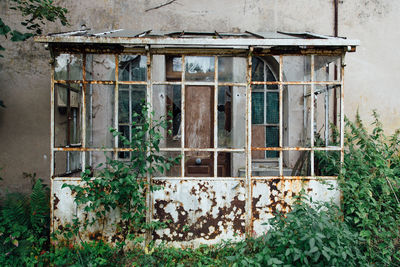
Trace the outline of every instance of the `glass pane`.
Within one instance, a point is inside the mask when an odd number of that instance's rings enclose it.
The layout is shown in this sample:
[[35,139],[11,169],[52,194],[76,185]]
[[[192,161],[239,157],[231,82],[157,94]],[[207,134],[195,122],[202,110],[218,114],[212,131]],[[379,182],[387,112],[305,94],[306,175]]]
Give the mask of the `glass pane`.
[[218,159],[217,176],[220,177],[244,177],[246,174],[246,157],[244,152],[221,152],[219,153],[218,154]]
[[279,123],[279,93],[271,92],[267,92],[267,123]]
[[69,54],[60,54],[60,55],[56,57],[55,70],[55,77],[54,75],[55,80],[81,80],[83,79],[82,74],[82,55],[78,54],[79,55]]
[[314,74],[315,72],[314,80],[317,81],[330,81],[328,82],[335,81],[340,81],[340,77],[341,73],[340,68],[340,57],[336,56],[315,56],[315,69]]
[[80,177],[82,172],[81,165],[81,156],[82,152],[74,151],[67,152],[61,151],[56,151],[55,154],[54,171],[56,177]]
[[311,169],[310,160],[310,151],[283,151],[283,159],[284,175],[287,176],[309,176],[310,174]]
[[[340,136],[339,132],[340,126],[340,102],[338,97],[340,94],[340,87],[330,86],[326,86],[316,86],[315,91],[316,92],[314,100],[315,101],[314,108],[314,120],[315,130],[314,139],[315,137],[314,145],[318,147],[335,146],[340,146]],[[336,95],[334,94],[336,89]]]
[[[275,126],[267,126],[266,129],[266,147],[279,147],[279,127]],[[269,158],[274,158],[279,157],[279,152],[277,151],[266,151],[266,157]]]
[[264,93],[260,92],[253,92],[252,95],[252,124],[263,124],[264,122],[264,105],[265,107],[264,100]]
[[181,147],[181,87],[180,85],[153,85],[153,103],[154,119],[159,120],[170,120],[171,122],[166,129],[162,128],[159,129],[163,137],[160,144],[160,147]]
[[219,57],[218,60],[218,81],[221,82],[230,82],[245,83],[246,81],[246,68],[247,64],[245,58],[233,57]]
[[283,135],[283,147],[310,147],[310,115],[311,106],[310,102],[311,98],[309,95],[310,91],[310,86],[300,85],[285,85],[283,88],[283,129],[282,127]]
[[172,71],[175,72],[181,72],[182,70],[182,58],[180,57],[173,57],[172,60]]
[[210,82],[214,81],[214,72],[215,68],[214,61],[214,57],[197,57],[189,56],[185,58],[186,62],[185,64],[186,66],[186,77],[185,77],[187,81],[206,81]]
[[88,54],[86,62],[86,80],[115,80],[115,55],[97,54]]
[[246,88],[244,87],[233,86],[233,87],[224,86],[218,88],[218,147],[231,148],[244,148],[245,142],[246,118]]
[[340,151],[315,151],[314,154],[314,167],[315,175],[318,176],[338,176],[340,171]]
[[[131,126],[120,125],[118,130],[121,134],[121,135],[125,137],[129,140],[131,139]],[[130,157],[130,152],[118,152],[118,157],[122,159],[129,159]],[[130,146],[124,144],[121,139],[120,137],[118,140],[118,147],[121,148],[126,148]]]
[[[277,63],[275,58],[270,56],[268,57],[263,58],[257,57],[253,57],[252,60],[252,81],[263,82],[273,82],[278,80],[276,76],[272,72],[270,64],[274,63],[278,69],[278,63]],[[252,85],[252,90],[263,89],[277,90],[278,89],[278,85]]]
[[55,84],[55,99],[54,120],[55,142],[55,147],[76,146],[81,146],[81,113],[82,107],[81,103],[82,97],[82,88],[81,84]]
[[141,114],[142,108],[146,98],[146,85],[119,85],[119,108],[118,106],[119,113],[118,115],[119,119],[119,123],[122,124],[126,123],[131,124],[132,120],[138,122],[139,118],[137,117],[133,118],[133,114]]
[[92,84],[87,86],[86,95],[86,119],[87,117],[86,126],[87,131],[86,135],[87,139],[86,142],[88,147],[101,148],[110,148],[114,146],[113,137],[109,129],[114,127],[115,116],[114,107],[114,90],[115,86],[113,85]]
[[142,55],[121,55],[119,58],[119,80],[122,81],[146,81],[147,79],[147,57]]
[[129,101],[130,97],[129,96],[129,90],[119,90],[119,94],[118,115],[119,123],[128,123],[130,122],[130,118],[129,113],[130,115]]
[[188,177],[214,177],[214,159],[213,152],[185,152],[185,176]]
[[283,71],[284,81],[310,81],[311,79],[310,75],[311,71],[311,61],[310,56],[284,56],[283,59]]

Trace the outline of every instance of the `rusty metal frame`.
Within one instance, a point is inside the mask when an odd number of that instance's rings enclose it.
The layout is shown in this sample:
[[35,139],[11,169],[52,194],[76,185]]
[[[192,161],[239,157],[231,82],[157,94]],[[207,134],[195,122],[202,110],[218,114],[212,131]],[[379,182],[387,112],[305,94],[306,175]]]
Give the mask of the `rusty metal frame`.
[[[51,91],[50,98],[51,102],[50,143],[51,148],[50,161],[50,171],[51,181],[81,181],[76,177],[55,177],[55,152],[67,152],[74,151],[81,152],[81,164],[82,168],[86,167],[86,156],[91,157],[91,152],[113,152],[114,158],[118,159],[118,152],[126,152],[133,151],[133,149],[119,147],[118,136],[114,140],[112,148],[105,148],[87,147],[86,132],[87,124],[86,120],[87,114],[86,91],[88,85],[95,84],[114,85],[114,128],[118,129],[119,95],[119,85],[145,85],[147,102],[151,107],[153,99],[152,95],[153,85],[181,85],[181,123],[182,127],[180,147],[176,148],[169,147],[160,148],[160,152],[178,152],[182,153],[181,166],[181,175],[177,177],[146,177],[149,186],[153,181],[162,180],[222,181],[226,180],[243,181],[245,189],[246,233],[251,234],[253,226],[252,215],[252,208],[253,182],[263,180],[335,180],[337,176],[315,176],[314,163],[314,151],[340,151],[341,162],[343,162],[344,150],[344,93],[343,89],[344,81],[344,50],[342,50],[340,61],[341,70],[340,81],[315,81],[315,55],[311,53],[311,81],[285,81],[283,72],[284,64],[283,58],[287,54],[279,54],[279,80],[274,82],[262,81],[252,81],[252,57],[256,55],[254,47],[250,46],[246,49],[242,49],[240,55],[246,58],[246,83],[219,82],[218,75],[218,55],[237,55],[229,49],[214,49],[214,51],[193,49],[188,52],[177,51],[173,54],[180,54],[182,63],[182,73],[180,81],[174,82],[152,80],[151,72],[153,64],[153,55],[162,53],[167,54],[169,50],[147,47],[146,53],[139,49],[133,50],[139,54],[147,56],[147,81],[119,81],[119,57],[123,52],[108,53],[115,56],[115,81],[86,80],[86,56],[89,52],[83,48],[82,59],[82,80],[55,80],[55,57],[53,61],[51,72]],[[315,85],[338,87],[340,91],[340,146],[314,147],[314,97],[311,97],[310,128],[311,143],[310,147],[286,147],[283,143],[283,94],[286,85],[309,85],[311,89],[310,96],[315,96]],[[205,85],[214,87],[214,116],[213,120],[214,128],[213,148],[185,148],[185,97],[187,85]],[[243,148],[218,148],[218,90],[219,86],[237,86],[246,88],[246,115],[245,144]],[[81,135],[82,147],[55,147],[54,99],[56,84],[82,84]],[[252,147],[252,116],[251,111],[252,99],[251,94],[253,85],[278,85],[279,93],[279,147]],[[204,82],[186,81],[186,59],[188,55],[214,56],[214,82]],[[185,177],[185,152],[200,151],[213,153],[214,167],[212,177]],[[283,151],[310,151],[311,159],[311,176],[285,176],[283,169]],[[252,151],[279,151],[279,176],[252,176]],[[245,177],[218,177],[217,169],[218,157],[219,152],[244,153],[246,158],[245,167]],[[146,215],[146,221],[151,222],[153,213],[152,206],[153,197],[151,192],[147,189],[146,196],[146,201],[148,208]],[[53,228],[53,217],[54,207],[52,200],[52,205],[51,209],[52,213],[51,227]],[[147,232],[146,240],[150,241],[151,235]]]

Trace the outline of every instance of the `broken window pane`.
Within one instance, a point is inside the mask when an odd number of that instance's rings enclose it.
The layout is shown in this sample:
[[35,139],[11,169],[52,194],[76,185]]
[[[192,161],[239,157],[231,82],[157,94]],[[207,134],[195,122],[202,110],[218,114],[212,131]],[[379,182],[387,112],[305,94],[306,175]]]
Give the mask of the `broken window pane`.
[[55,147],[77,146],[81,146],[81,117],[82,107],[81,103],[82,99],[82,84],[55,84],[55,99],[54,120],[55,142]]
[[82,55],[78,54],[60,54],[60,55],[56,57],[55,68],[54,79],[57,80],[82,80]]
[[305,150],[301,151],[296,151],[290,150],[292,151],[283,151],[283,165],[284,175],[287,176],[310,176],[311,172],[311,168],[310,151]]
[[120,81],[146,81],[147,79],[147,57],[142,55],[120,55],[119,58],[119,72],[118,76]]
[[201,56],[197,57],[193,56],[188,56],[184,59],[186,60],[185,66],[186,64],[186,74],[185,79],[188,81],[206,81],[210,82],[214,81],[214,72],[215,68],[214,61],[214,57],[207,57]]
[[315,139],[314,146],[320,147],[335,146],[339,146],[340,142],[340,136],[339,132],[340,126],[340,102],[338,96],[340,93],[340,86],[324,85],[318,85],[315,87],[314,110],[314,119],[315,131],[314,135]]
[[244,152],[219,152],[218,154],[218,158],[217,177],[241,177],[245,176],[246,166],[246,157]]
[[73,151],[56,151],[55,153],[54,164],[54,171],[55,177],[80,177],[82,171],[81,164],[81,155],[85,152]]
[[185,152],[185,176],[188,177],[214,177],[214,153],[212,152],[208,152],[201,151],[197,152]]
[[[142,108],[146,98],[146,85],[119,85],[119,92],[118,115],[118,129],[127,139],[131,140],[132,135],[132,131],[133,123],[138,127],[142,122]],[[120,152],[118,157],[125,158],[129,158],[129,152]],[[119,138],[119,147],[127,147],[123,144]]]
[[181,147],[181,136],[182,132],[181,117],[181,85],[153,85],[153,103],[154,119],[160,121],[164,121],[168,120],[172,121],[168,124],[166,129],[160,127],[160,131],[163,137],[160,144],[160,147]]
[[334,82],[332,81],[339,82],[340,80],[341,70],[340,65],[341,67],[340,61],[341,61],[339,56],[315,56],[315,62],[314,81],[324,82],[322,81],[330,82]]
[[86,60],[86,80],[92,80],[105,81],[109,80],[114,81],[115,79],[115,55],[99,54],[88,54]]

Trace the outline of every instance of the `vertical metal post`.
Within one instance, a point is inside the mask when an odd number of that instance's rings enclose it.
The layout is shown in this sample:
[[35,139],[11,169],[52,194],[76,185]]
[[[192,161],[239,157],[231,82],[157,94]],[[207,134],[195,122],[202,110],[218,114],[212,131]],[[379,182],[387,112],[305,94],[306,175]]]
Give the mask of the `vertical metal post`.
[[214,143],[213,141],[214,149],[213,155],[214,165],[213,163],[214,169],[213,176],[217,178],[218,160],[218,154],[216,150],[218,147],[218,96],[218,57],[214,55],[214,106],[213,104],[214,116],[213,121],[214,121],[213,125],[214,131]]
[[[129,141],[132,142],[132,118],[133,114],[132,107],[132,86],[130,83],[128,86],[128,96],[129,108],[128,106],[129,112],[129,127],[128,125],[129,131]],[[132,79],[132,63],[130,63],[129,65],[129,69],[128,78],[130,82]],[[148,91],[146,87],[146,103],[149,103],[147,97],[149,93],[149,89]],[[131,153],[128,154],[131,156]],[[141,60],[140,58],[139,60]]]
[[314,108],[315,96],[314,91],[315,87],[314,78],[314,69],[315,65],[314,58],[315,60],[314,55],[311,55],[311,63],[310,80],[311,78],[310,101],[311,105],[310,110],[310,125],[311,123],[310,132],[310,141],[311,145],[310,158],[310,162],[311,176],[315,176],[314,163],[314,113]]
[[[53,55],[52,59],[51,70],[51,82],[50,103],[50,107],[51,111],[50,118],[51,119],[50,126],[50,179],[51,183],[50,188],[51,192],[50,193],[50,199],[53,200],[54,189],[53,187],[54,173],[55,163],[54,140],[54,104],[55,86],[54,82],[55,68],[55,58]],[[53,227],[54,225],[54,201],[50,201],[50,216],[51,214],[50,223],[50,232],[53,233],[54,231]],[[53,246],[53,239],[51,234],[50,237],[50,242]]]
[[[82,116],[81,114],[82,122],[82,148],[86,148],[86,84],[86,53],[81,54],[83,58],[82,73],[82,78],[83,82],[82,87]],[[86,152],[81,152],[81,165],[82,171],[84,171],[86,167]]]
[[341,75],[340,80],[341,78],[340,93],[340,141],[341,155],[340,160],[342,165],[344,161],[344,113],[344,76],[345,60],[345,56],[344,52],[341,56],[340,64],[341,68]]
[[185,55],[182,55],[182,72],[181,83],[182,81],[181,88],[181,150],[182,154],[181,163],[181,177],[183,178],[185,175],[185,154],[184,150],[185,146],[185,99],[185,82],[186,70],[185,61],[186,63]]
[[[119,130],[118,126],[119,120],[119,94],[119,54],[115,54],[115,78],[114,97],[114,130],[115,128],[118,132]],[[118,134],[114,139],[114,148],[117,148],[119,147]],[[114,159],[118,159],[118,152],[114,149],[114,155],[113,154]]]
[[54,150],[55,144],[54,146],[55,141],[54,130],[55,132],[54,126],[55,128],[55,121],[54,123],[55,118],[54,114],[55,106],[54,108],[55,102],[55,86],[54,81],[55,69],[55,59],[53,56],[51,67],[51,84],[50,101],[51,109],[50,120],[51,118],[50,127],[50,178],[52,179],[54,178],[55,160],[55,154]]
[[[283,79],[283,57],[284,56],[280,55],[279,60],[279,147],[282,148],[283,146],[283,83],[282,85]],[[279,176],[283,177],[283,152],[281,149],[279,152]]]
[[[329,119],[330,105],[329,101],[330,101],[329,93],[330,93],[329,87],[327,84],[325,87],[325,105],[324,103],[325,109],[325,145],[326,147],[329,146],[329,134],[330,136],[329,129]],[[329,65],[326,66],[325,79],[327,81],[329,81]]]
[[247,121],[246,134],[247,137],[246,142],[246,169],[245,190],[245,194],[246,198],[245,209],[246,216],[245,223],[245,230],[247,234],[251,235],[252,231],[252,183],[251,174],[252,176],[251,163],[252,159],[251,154],[251,131],[252,133],[251,125],[252,127],[251,120],[251,92],[252,70],[252,59],[253,47],[249,47],[249,52],[247,58],[247,82],[246,93],[247,99],[246,112],[247,116],[246,117]]
[[[151,123],[152,117],[151,113],[153,108],[152,103],[152,91],[151,76],[152,56],[150,52],[150,48],[148,46],[146,47],[147,53],[146,52],[147,60],[147,72],[146,99],[147,97],[146,102],[148,106],[149,110],[148,116],[150,119],[150,128],[152,127]],[[147,224],[150,224],[152,219],[152,195],[151,188],[152,178],[150,174],[147,174],[146,180],[147,178],[146,199],[146,220]],[[150,229],[146,231],[146,245],[150,242],[152,238],[151,235],[151,231]],[[150,151],[146,151],[148,157],[151,152]],[[146,136],[147,139],[150,136]]]

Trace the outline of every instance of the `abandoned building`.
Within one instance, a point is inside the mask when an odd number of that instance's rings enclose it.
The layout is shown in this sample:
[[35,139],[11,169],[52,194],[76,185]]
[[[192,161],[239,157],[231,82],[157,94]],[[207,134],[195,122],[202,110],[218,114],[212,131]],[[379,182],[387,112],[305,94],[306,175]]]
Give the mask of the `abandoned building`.
[[[84,168],[94,168],[108,156],[122,160],[129,159],[131,150],[110,133],[109,128],[118,129],[127,139],[132,138],[132,114],[140,111],[143,101],[148,103],[156,119],[168,115],[172,121],[167,130],[160,130],[163,137],[159,152],[166,156],[182,156],[180,162],[168,171],[148,178],[150,182],[161,185],[164,189],[148,193],[148,218],[171,221],[168,227],[157,231],[146,238],[158,241],[164,240],[174,244],[195,246],[202,243],[212,244],[228,238],[242,238],[247,233],[261,234],[269,227],[263,224],[278,210],[288,210],[295,196],[302,188],[316,200],[339,200],[340,194],[336,188],[338,173],[321,168],[318,152],[343,157],[344,93],[345,53],[355,52],[358,41],[309,33],[275,32],[171,32],[114,30],[104,32],[82,30],[39,37],[35,40],[46,44],[51,54],[51,123],[50,170],[52,197],[52,227],[56,228],[71,221],[77,212],[69,189],[61,187],[65,183],[80,184],[80,174]],[[111,217],[104,238],[110,241],[114,230]]]

